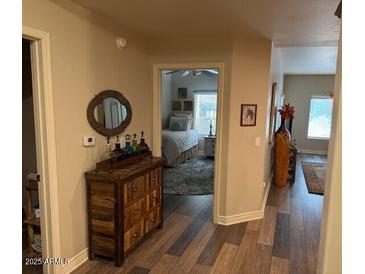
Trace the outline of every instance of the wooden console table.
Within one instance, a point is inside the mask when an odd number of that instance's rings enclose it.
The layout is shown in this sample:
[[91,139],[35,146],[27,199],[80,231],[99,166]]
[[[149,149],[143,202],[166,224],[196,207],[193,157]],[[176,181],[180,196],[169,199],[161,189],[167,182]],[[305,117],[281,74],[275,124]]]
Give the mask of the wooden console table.
[[146,235],[151,233],[156,228],[161,228],[163,223],[162,204],[163,187],[162,176],[162,172],[163,158],[149,156],[134,162],[129,163],[121,167],[109,169],[96,169],[85,173],[87,186],[88,227],[89,235],[89,259],[93,260],[96,254],[115,259],[115,266],[121,266],[125,256],[132,251],[144,240]]

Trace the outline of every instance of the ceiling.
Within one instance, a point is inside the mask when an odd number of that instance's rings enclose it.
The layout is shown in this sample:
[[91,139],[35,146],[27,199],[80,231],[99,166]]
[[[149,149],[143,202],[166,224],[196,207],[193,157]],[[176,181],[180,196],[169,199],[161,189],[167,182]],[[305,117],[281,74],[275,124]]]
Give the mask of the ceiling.
[[291,47],[289,48],[280,48],[281,58],[281,64],[282,70],[284,74],[335,74],[336,72],[337,53],[338,47]]
[[106,1],[94,0],[71,0],[90,10],[108,18],[126,29],[132,30],[148,38],[167,36],[221,35],[258,34],[272,40],[276,46],[286,47],[291,46],[336,46],[339,36],[340,20],[333,15],[340,0],[121,0],[110,0]]

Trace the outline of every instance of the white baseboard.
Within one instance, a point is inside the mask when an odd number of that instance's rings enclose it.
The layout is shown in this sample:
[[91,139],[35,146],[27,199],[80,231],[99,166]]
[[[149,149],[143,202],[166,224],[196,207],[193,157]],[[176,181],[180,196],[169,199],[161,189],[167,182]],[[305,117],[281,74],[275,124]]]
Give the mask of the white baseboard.
[[217,219],[217,223],[221,225],[230,225],[245,222],[249,221],[263,218],[263,212],[262,210],[258,210],[258,211],[249,212],[245,213],[228,216],[218,216]]
[[298,148],[298,153],[312,154],[321,155],[327,155],[328,152],[326,151],[313,150],[301,149]]
[[62,273],[65,274],[71,273],[73,271],[81,265],[88,260],[88,248],[87,248],[83,250],[70,259],[70,263],[66,265],[62,265]]
[[262,219],[264,216],[265,209],[271,185],[273,174],[271,174],[269,181],[270,182],[266,182],[265,187],[265,192],[263,198],[262,204],[260,210],[248,212],[240,214],[237,214],[229,216],[217,216],[217,223],[223,225],[230,225],[260,219]]

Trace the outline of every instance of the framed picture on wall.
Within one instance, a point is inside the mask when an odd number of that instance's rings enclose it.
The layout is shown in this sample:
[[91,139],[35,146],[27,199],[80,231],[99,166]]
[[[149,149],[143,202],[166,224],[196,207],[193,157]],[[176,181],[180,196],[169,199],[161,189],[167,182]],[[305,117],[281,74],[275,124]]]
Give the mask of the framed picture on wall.
[[184,105],[183,110],[186,111],[193,111],[193,101],[184,101]]
[[185,87],[180,87],[179,89],[178,87],[178,91],[177,98],[180,99],[187,99],[187,88]]
[[272,144],[275,131],[277,107],[276,102],[276,96],[277,84],[275,81],[272,85],[271,99],[270,108],[270,112],[269,131],[269,144]]
[[257,108],[257,104],[241,104],[241,110],[240,125],[243,126],[256,126],[256,120]]
[[175,111],[181,111],[182,109],[182,102],[180,101],[173,101],[172,106],[172,110]]

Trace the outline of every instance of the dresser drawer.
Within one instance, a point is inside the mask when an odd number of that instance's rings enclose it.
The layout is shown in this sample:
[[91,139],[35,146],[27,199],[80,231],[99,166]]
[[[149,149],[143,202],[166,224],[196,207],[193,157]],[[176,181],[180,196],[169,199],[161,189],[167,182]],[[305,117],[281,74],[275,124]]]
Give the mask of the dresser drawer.
[[137,224],[127,231],[124,235],[124,251],[126,251],[131,248],[136,244],[137,244],[139,240],[143,237],[144,233],[144,222],[143,220]]
[[109,235],[113,236],[114,234],[114,224],[115,226],[114,217],[114,209],[107,208],[101,207],[93,207],[91,211],[91,219],[92,231],[95,232]]
[[145,226],[145,233],[147,233],[152,230],[161,222],[161,218],[160,213],[161,212],[160,207],[157,207],[151,211],[146,215]]
[[96,254],[108,257],[114,257],[114,253],[115,247],[114,240],[115,239],[106,237],[95,235],[93,235],[92,238],[92,246],[94,254]]
[[103,207],[112,209],[114,210],[115,199],[114,198],[114,185],[100,182],[91,182],[90,185],[91,206]]
[[147,198],[148,200],[148,210],[149,210],[161,204],[161,188],[156,188],[155,190],[151,191]]
[[130,204],[130,203],[143,196],[144,195],[146,190],[147,190],[148,178],[149,178],[148,174],[141,176],[125,184],[124,185],[123,190],[124,188],[124,205]]
[[128,230],[134,225],[144,216],[146,209],[146,198],[141,198],[143,199],[138,200],[124,210],[124,231]]
[[149,179],[150,179],[149,185],[149,189],[151,190],[156,188],[157,187],[161,185],[162,179],[162,170],[161,168],[157,168],[153,170],[150,173]]

